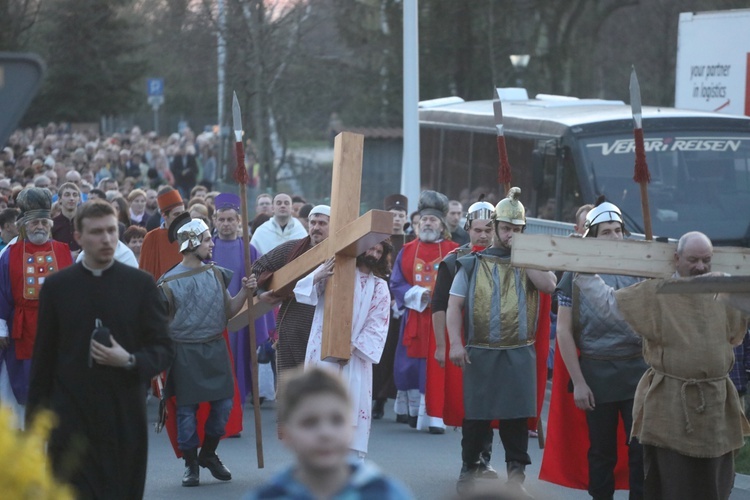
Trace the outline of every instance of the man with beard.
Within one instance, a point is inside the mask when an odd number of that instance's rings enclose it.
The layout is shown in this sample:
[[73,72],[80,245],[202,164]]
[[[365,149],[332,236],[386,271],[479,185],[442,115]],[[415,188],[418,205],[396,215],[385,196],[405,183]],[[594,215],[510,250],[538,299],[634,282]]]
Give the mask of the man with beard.
[[450,344],[450,361],[463,370],[463,398],[465,413],[463,426],[462,459],[470,465],[484,449],[492,420],[499,420],[499,434],[504,447],[509,487],[520,497],[530,498],[522,485],[525,479],[525,466],[529,465],[527,419],[536,417],[537,398],[535,341],[541,292],[550,294],[555,290],[556,280],[554,273],[513,267],[510,263],[510,253],[514,235],[522,232],[526,224],[525,210],[519,199],[520,189],[512,187],[507,197],[498,203],[492,215],[494,239],[492,248],[457,259],[458,270],[451,286],[446,319]]
[[292,216],[292,199],[289,195],[282,193],[278,193],[274,199],[273,204],[273,217],[259,226],[252,236],[251,243],[257,250],[260,255],[264,255],[283,243],[302,238],[308,235],[302,224]]
[[[17,241],[6,248],[0,259],[0,371],[0,400],[9,405],[25,405],[28,393],[28,377],[37,329],[37,316],[39,304],[39,293],[46,278],[59,270],[72,265],[72,258],[69,246],[51,239],[52,220],[50,214],[52,195],[49,190],[42,188],[27,188],[18,194],[17,205],[21,212],[18,222],[20,233]],[[22,413],[21,409],[16,407],[17,412]]]
[[[389,328],[386,343],[379,363],[373,366],[373,398],[372,419],[381,419],[384,415],[386,399],[395,399],[397,394],[394,378],[394,361],[399,335],[402,313],[395,305],[396,303],[392,296]],[[392,267],[392,261],[401,250],[405,242],[405,227],[408,210],[408,200],[404,195],[394,194],[384,199],[384,210],[388,211],[393,214],[393,231],[389,240],[394,250],[389,254],[389,271]],[[390,280],[390,272],[385,279]]]
[[[27,421],[32,423],[35,415],[44,409],[53,410],[59,422],[51,435],[48,449],[54,472],[64,480],[71,482],[80,498],[132,499],[142,497],[146,478],[148,448],[146,407],[143,389],[149,378],[168,366],[173,356],[172,344],[167,334],[167,315],[153,280],[144,273],[115,261],[118,227],[112,205],[98,200],[83,204],[76,217],[76,238],[85,252],[81,263],[54,274],[46,282],[41,292],[38,333],[31,368]],[[98,323],[102,325],[97,334],[93,340],[91,335]]]
[[[182,481],[183,486],[199,486],[199,466],[207,468],[215,478],[224,481],[231,480],[231,474],[216,455],[216,450],[230,416],[235,389],[230,356],[223,333],[229,319],[237,314],[256,285],[255,277],[242,278],[242,286],[235,296],[231,297],[227,289],[231,279],[231,271],[203,262],[210,261],[214,244],[207,226],[202,220],[183,217],[170,227],[170,237],[178,243],[182,261],[167,272],[157,283],[165,297],[170,318],[169,333],[175,345],[175,359],[167,378],[167,394],[176,398],[177,444],[185,459],[185,469]],[[197,413],[202,402],[209,402],[211,409],[205,422],[203,444],[198,454],[200,443]]]
[[318,205],[312,209],[308,217],[310,233],[307,237],[283,243],[261,257],[253,265],[253,272],[258,278],[258,299],[272,305],[280,305],[277,320],[278,343],[276,347],[278,376],[279,380],[288,370],[303,365],[315,308],[309,305],[300,303],[296,300],[292,289],[286,290],[267,290],[274,273],[299,256],[328,237],[330,214],[330,206]]
[[[245,274],[245,254],[240,230],[240,199],[237,195],[229,193],[223,193],[215,197],[216,211],[214,215],[214,225],[218,233],[214,238],[213,260],[218,265],[233,272],[232,278],[228,286],[229,294],[237,294],[241,287],[241,281]],[[247,327],[235,332],[229,332],[229,340],[234,364],[234,368],[241,400],[243,406],[252,388],[251,358],[249,336],[249,331]],[[255,329],[257,346],[264,344],[268,339],[268,328],[274,326],[273,312],[269,313],[255,320]],[[255,248],[251,244],[250,249],[252,262],[256,261],[258,256]]]
[[333,273],[335,257],[330,258],[314,272],[298,282],[294,290],[296,300],[316,307],[306,352],[305,367],[324,367],[340,374],[347,386],[353,403],[351,410],[354,436],[350,446],[354,460],[363,461],[367,453],[371,425],[372,387],[372,367],[379,362],[385,345],[389,322],[390,298],[387,282],[382,278],[388,274],[388,256],[392,247],[385,242],[374,246],[357,257],[352,318],[351,345],[351,357],[345,365],[333,361],[321,360],[321,351],[324,321],[325,299],[325,288],[327,280]]
[[[407,421],[412,428],[429,428],[430,432],[438,434],[444,433],[445,426],[441,418],[428,417],[424,412],[427,362],[430,339],[433,333],[430,299],[440,262],[459,245],[449,240],[445,219],[448,209],[448,200],[446,196],[434,191],[423,191],[420,196],[418,209],[420,216],[418,238],[404,245],[394,264],[390,286],[399,309],[406,310],[402,323],[395,359],[395,381],[398,392],[395,407],[397,421]],[[418,417],[424,417],[421,422]]]
[[157,201],[165,223],[161,226],[148,232],[143,242],[139,263],[139,267],[153,276],[156,281],[172,267],[179,263],[182,257],[179,251],[179,247],[175,241],[169,241],[168,230],[174,220],[185,211],[183,200],[178,191],[170,187],[160,189]]
[[56,241],[68,244],[74,259],[76,258],[81,249],[74,237],[74,220],[78,206],[81,201],[80,188],[75,184],[66,181],[58,190],[58,197],[61,213],[53,219],[52,236]]
[[[644,450],[644,498],[677,499],[727,499],[734,483],[734,452],[744,445],[743,434],[750,434],[750,427],[742,411],[738,395],[728,375],[734,361],[733,346],[741,344],[747,328],[747,315],[716,300],[712,294],[657,294],[663,279],[652,279],[610,293],[601,299],[616,307],[637,334],[643,337],[643,357],[650,367],[639,382],[635,395],[632,436],[638,439]],[[680,237],[675,255],[676,277],[698,276],[710,272],[713,247],[707,236],[698,232],[690,232]],[[593,274],[588,280],[595,281],[602,279]]]

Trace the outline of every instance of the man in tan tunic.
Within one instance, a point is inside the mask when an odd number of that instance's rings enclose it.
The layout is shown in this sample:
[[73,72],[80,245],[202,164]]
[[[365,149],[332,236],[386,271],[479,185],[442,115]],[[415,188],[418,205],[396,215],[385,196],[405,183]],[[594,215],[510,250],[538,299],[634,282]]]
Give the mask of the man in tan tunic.
[[[644,357],[650,368],[639,382],[634,403],[632,436],[643,444],[645,476],[644,495],[645,499],[728,499],[734,482],[734,463],[733,452],[743,446],[743,434],[749,434],[750,426],[742,413],[738,395],[728,375],[734,361],[733,346],[741,343],[747,327],[747,316],[736,309],[716,301],[711,294],[656,294],[658,287],[663,280],[653,279],[616,291],[614,297],[624,318],[643,339]],[[690,277],[710,272],[713,249],[710,241],[703,233],[691,232],[680,238],[675,256],[676,277]]]

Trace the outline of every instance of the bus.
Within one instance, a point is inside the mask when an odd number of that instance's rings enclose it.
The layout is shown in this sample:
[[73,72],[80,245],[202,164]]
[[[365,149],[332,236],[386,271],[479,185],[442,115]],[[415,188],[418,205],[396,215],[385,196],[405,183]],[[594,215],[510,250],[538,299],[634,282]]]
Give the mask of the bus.
[[[620,101],[541,95],[529,100],[524,89],[499,89],[503,105],[503,123],[514,186],[520,186],[527,216],[550,221],[573,222],[579,205],[594,202],[601,194],[621,208],[628,229],[635,233],[643,233],[640,188],[633,180],[635,154],[631,108]],[[644,106],[643,117],[646,155],[651,177],[648,189],[654,236],[672,239],[694,230],[706,233],[716,245],[750,246],[750,117]],[[459,98],[446,98],[419,103],[421,178],[423,187],[437,190],[467,205],[482,196],[494,203],[504,196],[498,183],[498,156],[492,100],[466,101]]]

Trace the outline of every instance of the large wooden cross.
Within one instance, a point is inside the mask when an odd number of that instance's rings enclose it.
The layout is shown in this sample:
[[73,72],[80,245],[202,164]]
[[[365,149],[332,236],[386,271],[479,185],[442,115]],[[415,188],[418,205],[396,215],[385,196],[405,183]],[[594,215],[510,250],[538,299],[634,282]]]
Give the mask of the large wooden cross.
[[[513,266],[537,269],[624,275],[655,278],[670,278],[675,272],[674,256],[677,244],[648,241],[622,240],[617,241],[588,238],[576,238],[542,235],[517,234],[513,239],[511,261]],[[732,275],[743,276],[750,276],[750,251],[744,248],[730,247],[715,247],[712,259],[712,271],[724,272]]]
[[[354,290],[356,275],[356,256],[392,235],[393,215],[388,211],[373,210],[359,217],[364,136],[343,131],[335,137],[331,197],[331,213],[329,225],[329,237],[274,273],[268,288],[283,296],[291,291],[298,280],[304,277],[331,256],[336,255],[334,273],[326,285],[323,337],[321,359],[349,359],[351,352],[351,337]],[[237,331],[248,324],[248,314],[246,308],[228,322],[229,331]],[[256,298],[253,307],[253,317],[258,318],[271,308]]]

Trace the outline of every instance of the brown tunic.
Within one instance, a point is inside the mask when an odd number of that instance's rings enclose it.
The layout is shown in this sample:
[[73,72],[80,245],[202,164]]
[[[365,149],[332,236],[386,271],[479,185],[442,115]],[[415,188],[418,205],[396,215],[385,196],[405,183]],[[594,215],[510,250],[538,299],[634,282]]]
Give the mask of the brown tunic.
[[718,457],[744,446],[743,434],[750,434],[750,426],[742,413],[738,394],[727,374],[735,361],[732,346],[741,342],[746,330],[746,317],[737,310],[714,301],[712,295],[702,294],[689,295],[667,294],[656,294],[657,287],[664,280],[649,280],[616,291],[617,305],[625,319],[644,340],[643,347],[644,358],[651,368],[645,373],[636,390],[632,433],[641,443],[671,449],[687,456],[707,458]]
[[[314,306],[298,303],[292,292],[281,304],[277,318],[278,343],[277,348],[277,367],[280,372],[304,365],[306,350],[315,310]],[[301,240],[294,240],[283,243],[261,257],[253,265],[253,273],[259,276],[259,288],[263,288],[263,282],[265,277],[280,269],[300,254],[299,250],[305,239],[309,241],[309,237]],[[305,248],[310,249],[311,245],[307,244]]]

